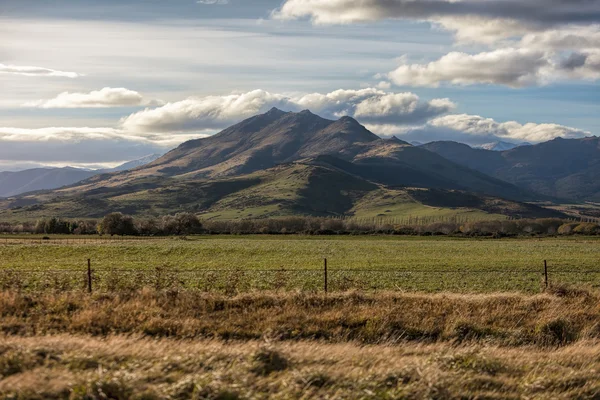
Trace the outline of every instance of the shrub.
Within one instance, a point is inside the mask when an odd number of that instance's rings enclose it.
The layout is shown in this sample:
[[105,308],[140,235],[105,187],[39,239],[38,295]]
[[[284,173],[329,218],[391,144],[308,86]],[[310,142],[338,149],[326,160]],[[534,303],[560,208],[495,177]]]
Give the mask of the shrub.
[[578,226],[578,223],[567,223],[563,224],[558,228],[557,233],[561,235],[569,235],[573,233],[573,229]]
[[[195,214],[186,212],[182,213],[179,213],[174,216],[166,216],[162,218],[161,225],[161,230],[163,234],[170,235],[188,235],[201,233],[202,229],[202,225]],[[145,227],[147,230],[151,231],[153,227],[149,221],[149,225]]]
[[130,216],[123,215],[122,213],[111,213],[103,218],[103,219],[99,226],[101,234],[116,235],[134,235],[137,233],[134,225],[133,218]]
[[594,223],[582,223],[573,229],[573,233],[577,234],[590,235],[595,235],[599,233],[600,231],[600,227],[598,224]]

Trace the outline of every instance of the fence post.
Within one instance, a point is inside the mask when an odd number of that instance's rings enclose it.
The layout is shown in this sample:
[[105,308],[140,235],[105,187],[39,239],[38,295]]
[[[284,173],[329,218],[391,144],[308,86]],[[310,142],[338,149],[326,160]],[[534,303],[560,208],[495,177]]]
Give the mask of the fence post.
[[92,276],[91,263],[91,259],[89,259],[87,260],[88,264],[87,274],[88,286],[88,293],[92,293]]
[[549,286],[548,276],[548,273],[547,260],[544,260],[544,268],[545,286],[547,290]]
[[327,293],[328,291],[328,279],[327,262],[327,258],[325,258],[324,261],[324,292]]

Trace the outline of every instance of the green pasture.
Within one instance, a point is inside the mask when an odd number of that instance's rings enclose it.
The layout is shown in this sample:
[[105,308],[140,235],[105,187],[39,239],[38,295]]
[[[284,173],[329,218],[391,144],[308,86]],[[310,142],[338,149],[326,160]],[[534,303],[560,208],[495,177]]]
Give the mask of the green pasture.
[[133,280],[150,284],[167,276],[181,285],[206,288],[207,274],[220,289],[234,280],[244,290],[261,289],[275,288],[319,290],[322,286],[324,259],[328,260],[328,271],[331,289],[389,289],[433,292],[438,291],[479,292],[506,291],[540,291],[545,259],[548,263],[550,282],[600,285],[600,239],[584,237],[507,239],[483,239],[431,237],[358,236],[257,236],[201,236],[188,238],[128,239],[101,239],[65,237],[10,239],[0,238],[0,271],[10,272],[13,280],[20,270],[23,276],[29,273],[41,275],[62,269],[63,275],[80,277],[79,271],[86,272],[88,257],[97,276],[134,276]]

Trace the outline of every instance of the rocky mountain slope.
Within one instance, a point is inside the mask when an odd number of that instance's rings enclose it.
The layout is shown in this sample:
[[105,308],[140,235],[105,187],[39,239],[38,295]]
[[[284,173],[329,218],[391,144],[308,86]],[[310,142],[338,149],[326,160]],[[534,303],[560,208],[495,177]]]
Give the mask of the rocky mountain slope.
[[52,215],[69,216],[101,216],[114,210],[132,214],[157,215],[181,211],[193,211],[209,217],[230,218],[264,217],[282,215],[405,215],[412,212],[421,215],[447,215],[466,212],[537,216],[552,216],[558,213],[522,203],[540,198],[536,194],[451,161],[424,148],[416,147],[397,139],[380,139],[352,118],[344,117],[336,121],[324,119],[307,111],[295,113],[273,109],[266,113],[250,118],[211,137],[187,142],[151,163],[128,171],[95,176],[70,187],[18,197],[1,202],[5,215],[14,218]]

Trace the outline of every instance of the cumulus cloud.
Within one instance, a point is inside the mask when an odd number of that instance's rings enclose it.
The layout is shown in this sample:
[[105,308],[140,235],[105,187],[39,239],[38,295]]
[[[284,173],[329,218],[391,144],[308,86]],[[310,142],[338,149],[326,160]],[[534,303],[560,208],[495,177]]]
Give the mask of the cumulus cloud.
[[600,79],[600,51],[591,51],[559,53],[525,48],[507,48],[472,55],[460,52],[452,52],[435,61],[425,64],[404,64],[388,74],[388,78],[397,85],[438,87],[440,83],[447,83],[459,85],[490,84],[503,85],[515,88],[551,83],[555,81],[573,79],[582,80],[595,80]]
[[155,131],[159,132],[176,131],[185,131],[203,129],[217,129],[225,127],[229,124],[251,116],[274,106],[286,107],[288,101],[285,96],[271,93],[261,90],[257,90],[247,93],[224,96],[212,96],[191,98],[178,102],[168,103],[161,107],[152,109],[148,108],[142,111],[132,114],[121,121],[124,129],[138,132]]
[[472,54],[454,51],[435,61],[425,64],[414,64],[404,63],[387,75],[394,84],[412,86],[436,86],[443,82],[460,85],[481,84],[494,84],[515,87],[543,84],[560,80],[600,79],[597,60],[600,53],[600,0],[384,0],[287,0],[272,13],[273,18],[282,19],[310,18],[316,24],[341,24],[396,19],[426,21],[441,29],[453,32],[458,43],[481,43],[491,47],[488,51]]
[[560,51],[568,51],[576,49],[581,50],[585,50],[600,49],[600,25],[593,25],[584,27],[578,26],[573,26],[528,33],[523,36],[519,44],[521,47]]
[[363,122],[389,123],[406,125],[420,123],[429,119],[449,112],[455,109],[456,105],[448,99],[435,99],[429,102],[421,102],[418,96],[412,93],[407,93],[391,94],[368,98],[357,105],[355,109],[354,116]]
[[159,105],[162,103],[156,100],[146,101],[140,93],[124,88],[114,88],[106,87],[100,90],[87,93],[76,93],[64,92],[52,99],[46,100],[40,100],[24,104],[25,107],[54,108],[97,108],[120,107],[147,105]]
[[535,84],[541,81],[546,70],[552,66],[546,52],[536,50],[507,48],[473,55],[459,52],[452,52],[433,62],[426,64],[412,64],[402,65],[388,74],[389,79],[398,85],[421,86],[437,86],[443,82],[462,85],[475,84],[501,84],[513,87],[520,87]]
[[389,93],[373,87],[359,90],[338,90],[328,93],[313,93],[304,95],[290,96],[260,90],[224,96],[210,96],[198,98],[191,98],[152,109],[148,108],[121,120],[123,129],[135,132],[148,132],[185,131],[222,128],[258,113],[267,111],[270,107],[276,107],[291,111],[308,109],[326,118],[338,118],[345,115],[353,116],[362,121],[392,122],[396,124],[409,124],[422,123],[431,118],[447,113],[454,109],[455,105],[449,99],[437,99],[427,102],[412,93]]
[[445,17],[470,16],[492,19],[507,19],[536,24],[551,25],[574,23],[584,24],[594,23],[600,20],[600,0],[490,0],[422,0],[418,1],[410,0],[286,0],[280,8],[275,10],[272,14],[274,18],[285,19],[311,18],[315,23],[332,24],[359,22],[367,22],[388,19],[432,19]]
[[10,74],[28,76],[55,77],[78,78],[80,75],[74,72],[68,72],[33,66],[23,66],[0,64],[0,74]]
[[522,124],[513,121],[500,123],[492,119],[474,115],[460,114],[462,115],[449,115],[437,118],[431,121],[428,125],[438,128],[442,128],[464,133],[475,136],[481,136],[492,135],[500,138],[531,142],[542,142],[559,138],[568,138],[566,139],[580,138],[591,135],[592,133],[575,128],[554,124],[542,124],[530,123]]
[[590,132],[576,128],[555,124],[546,124],[530,123],[522,124],[514,121],[504,122],[498,122],[493,119],[475,115],[459,114],[457,115],[448,115],[439,117],[420,127],[400,127],[388,124],[367,126],[373,132],[383,136],[390,136],[394,135],[408,141],[429,142],[443,140],[448,140],[477,145],[498,141],[517,143],[527,142],[532,143],[540,143],[558,138],[573,139],[591,136]]

